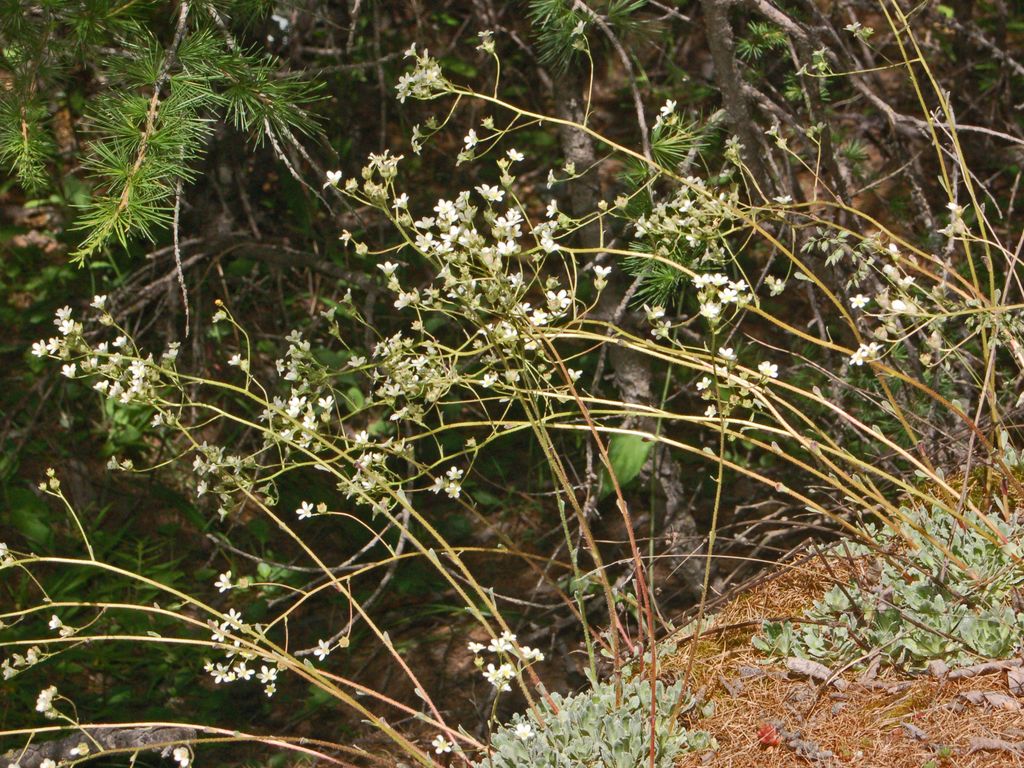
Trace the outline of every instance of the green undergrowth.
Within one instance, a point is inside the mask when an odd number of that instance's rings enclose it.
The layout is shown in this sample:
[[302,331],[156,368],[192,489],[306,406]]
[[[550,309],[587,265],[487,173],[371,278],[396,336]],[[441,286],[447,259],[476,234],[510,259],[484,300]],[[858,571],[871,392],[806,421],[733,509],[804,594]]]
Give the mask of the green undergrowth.
[[842,541],[835,551],[848,559],[872,558],[867,576],[835,584],[804,612],[805,622],[766,622],[752,642],[757,649],[776,656],[797,656],[832,665],[866,666],[878,657],[882,664],[912,671],[938,659],[953,667],[1011,657],[1024,649],[1024,614],[1020,610],[1021,589],[1024,584],[1024,534],[1020,513],[979,515],[971,512],[955,513],[936,507],[902,508],[906,520],[899,534],[888,528],[868,528],[873,544]]
[[[632,768],[649,765],[651,741],[651,686],[648,680],[637,678],[622,683],[619,697],[612,682],[598,683],[591,689],[576,695],[563,696],[551,693],[551,701],[540,701],[535,711],[517,715],[493,733],[491,745],[494,752],[476,764],[476,768],[566,768],[580,766],[599,768]],[[659,680],[656,684],[655,701],[655,768],[670,768],[681,752],[716,748],[714,739],[704,731],[686,729],[680,722],[680,715],[698,707],[696,699],[684,691],[682,681],[667,686]]]

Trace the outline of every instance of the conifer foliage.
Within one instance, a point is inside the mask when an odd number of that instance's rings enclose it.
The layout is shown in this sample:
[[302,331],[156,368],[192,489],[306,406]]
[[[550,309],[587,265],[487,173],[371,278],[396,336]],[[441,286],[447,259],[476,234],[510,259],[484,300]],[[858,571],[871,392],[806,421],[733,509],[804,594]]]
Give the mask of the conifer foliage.
[[[0,93],[0,161],[28,193],[39,194],[56,175],[49,168],[59,161],[88,181],[90,193],[75,224],[84,234],[74,257],[81,261],[113,241],[125,246],[132,237],[152,238],[172,221],[175,197],[195,175],[198,161],[218,120],[257,143],[268,139],[277,147],[297,142],[297,135],[308,134],[316,127],[304,107],[315,98],[315,86],[282,72],[279,61],[245,40],[245,24],[264,17],[270,10],[262,0],[184,0],[174,4],[120,0],[44,1],[5,0],[0,6],[0,34],[6,42],[0,52],[0,68],[7,76]],[[54,115],[68,106],[82,114],[80,156],[54,139]]]

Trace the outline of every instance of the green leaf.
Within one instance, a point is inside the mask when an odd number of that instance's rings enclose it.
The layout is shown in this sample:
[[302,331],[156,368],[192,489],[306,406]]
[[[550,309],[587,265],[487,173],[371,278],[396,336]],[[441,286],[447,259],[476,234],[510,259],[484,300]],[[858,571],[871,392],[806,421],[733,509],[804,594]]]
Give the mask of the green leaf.
[[[653,444],[650,440],[640,435],[628,434],[616,434],[611,437],[608,450],[610,463],[616,479],[621,487],[628,485],[639,473],[646,461]],[[602,476],[599,498],[604,498],[612,492],[613,486],[605,469]]]
[[45,503],[29,490],[25,488],[12,488],[7,492],[11,525],[22,534],[32,546],[45,547],[52,541],[52,533],[49,519],[50,515],[49,510]]

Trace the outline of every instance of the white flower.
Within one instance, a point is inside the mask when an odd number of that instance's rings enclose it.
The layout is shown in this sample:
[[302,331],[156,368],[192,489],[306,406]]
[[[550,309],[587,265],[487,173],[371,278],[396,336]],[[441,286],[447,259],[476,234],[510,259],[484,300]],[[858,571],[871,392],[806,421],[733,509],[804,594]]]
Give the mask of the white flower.
[[476,186],[476,190],[487,202],[499,202],[503,199],[505,192],[497,186],[489,185]]
[[706,408],[705,412],[705,416],[709,418],[714,418],[717,414],[717,410],[716,405],[712,404]]
[[492,639],[488,647],[488,650],[495,653],[502,652],[508,652],[513,651],[516,635],[505,631],[499,637]]
[[470,129],[467,134],[464,138],[464,143],[467,150],[471,150],[477,145],[478,141],[478,137],[474,129]]
[[228,668],[225,664],[217,663],[212,672],[215,684],[220,684],[226,682],[233,682],[235,679],[235,675],[233,671]]
[[189,749],[183,746],[181,747],[176,747],[173,751],[172,756],[181,768],[187,768],[191,761],[191,755]]
[[677,105],[676,101],[671,99],[666,101],[664,105],[660,109],[660,115],[663,117],[667,117],[672,114],[675,110]]
[[431,743],[434,748],[436,754],[450,753],[454,745],[453,743],[446,740],[443,735],[438,734]]
[[721,314],[721,304],[710,302],[701,305],[700,311],[701,315],[709,319],[716,319]]
[[57,768],[57,764],[50,758],[46,758],[39,764],[39,768]]
[[522,646],[519,650],[520,658],[527,662],[538,661],[536,662],[543,661],[545,657],[543,653],[539,649],[535,649],[528,646]]
[[278,671],[276,668],[263,665],[260,672],[255,675],[258,681],[264,684],[271,684],[277,679]]
[[705,376],[696,384],[696,388],[698,391],[702,391],[707,390],[711,383],[712,383],[710,377]]
[[876,359],[879,355],[881,351],[881,345],[875,341],[867,344],[861,344],[855,352],[851,356],[850,361],[852,365],[859,366],[863,365],[865,362]]
[[557,199],[551,199],[547,205],[546,210],[546,214],[547,218],[553,218],[557,216],[558,212],[558,204]]
[[102,310],[105,306],[107,299],[107,295],[97,295],[92,298],[91,307]]
[[50,630],[59,630],[63,625],[62,621],[57,615],[53,615],[50,620],[48,626]]
[[75,363],[70,363],[62,366],[62,374],[69,378],[74,378],[77,369]]
[[505,663],[496,668],[493,663],[489,663],[483,673],[484,677],[496,688],[501,691],[508,691],[512,689],[508,683],[515,675],[515,671],[511,664]]
[[229,590],[233,587],[231,580],[232,573],[230,570],[220,574],[215,582],[214,586],[217,587],[219,592],[222,593]]
[[763,361],[758,366],[758,370],[761,375],[770,378],[778,378],[778,366],[775,364],[768,361]]
[[602,280],[607,278],[610,274],[613,268],[609,266],[595,266],[594,269],[595,274]]
[[870,302],[870,298],[863,294],[859,293],[850,300],[850,305],[855,309],[862,309]]
[[323,188],[330,186],[337,186],[343,176],[342,171],[338,170],[328,171],[326,173],[327,181],[324,183]]
[[733,348],[729,347],[721,347],[718,351],[719,356],[728,361],[734,361],[737,359]]
[[255,672],[254,670],[248,667],[244,661],[241,661],[233,669],[236,679],[246,681],[250,680],[254,676]]
[[307,501],[304,501],[296,510],[296,514],[300,520],[308,519],[312,517],[314,509],[314,505]]
[[534,734],[533,728],[528,723],[523,722],[517,723],[514,729],[514,735],[519,739],[525,741],[531,738]]
[[485,646],[481,643],[470,641],[467,646],[470,652],[475,655],[479,655],[481,653],[485,650]]
[[512,148],[507,151],[507,157],[514,162],[520,162],[525,159],[525,155],[514,148]]
[[48,715],[53,711],[53,705],[52,703],[58,692],[57,687],[52,685],[41,691],[38,695],[36,705],[36,711]]
[[394,200],[392,205],[396,209],[406,209],[408,205],[409,199],[408,194],[403,192]]
[[907,303],[900,299],[896,299],[891,302],[891,309],[895,312],[901,313],[906,312],[909,308]]
[[314,650],[314,654],[321,662],[330,654],[331,650],[329,642],[323,639],[319,640],[316,649]]

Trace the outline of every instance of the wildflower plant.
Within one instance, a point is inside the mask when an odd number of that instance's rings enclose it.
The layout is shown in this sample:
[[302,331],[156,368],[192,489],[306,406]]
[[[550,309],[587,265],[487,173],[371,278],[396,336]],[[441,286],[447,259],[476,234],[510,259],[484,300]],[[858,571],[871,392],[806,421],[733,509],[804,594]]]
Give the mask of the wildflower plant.
[[[996,557],[992,601],[1011,587],[1022,553],[1009,545],[1010,497],[1021,485],[981,417],[1001,421],[1003,381],[1020,381],[1019,304],[1008,303],[1018,266],[1013,250],[998,243],[967,169],[942,90],[931,94],[945,111],[952,160],[937,146],[941,165],[959,168],[942,232],[904,238],[886,230],[826,187],[814,203],[765,198],[735,141],[727,141],[714,174],[679,170],[699,133],[667,103],[640,152],[601,134],[589,123],[535,112],[501,97],[500,81],[487,89],[458,84],[427,50],[408,49],[409,71],[397,81],[398,100],[444,105],[412,132],[409,149],[416,154],[445,130],[459,134],[455,167],[475,167],[485,176],[426,203],[403,184],[403,153],[372,153],[355,176],[333,171],[316,182],[381,215],[393,238],[382,242],[368,231],[341,231],[341,241],[369,264],[397,322],[364,351],[352,342],[352,326],[372,326],[355,295],[320,311],[314,329],[288,333],[278,358],[266,367],[225,301],[212,319],[238,340],[217,379],[190,371],[178,345],[147,352],[97,298],[89,316],[61,308],[54,333],[32,349],[110,401],[150,409],[151,427],[177,451],[166,463],[191,467],[189,493],[218,525],[257,513],[316,571],[318,580],[301,588],[269,579],[271,566],[226,570],[207,586],[206,599],[96,558],[88,527],[67,503],[86,554],[69,557],[0,549],[0,567],[32,582],[49,566],[79,569],[160,592],[154,603],[76,601],[33,605],[0,615],[0,621],[40,627],[39,638],[5,642],[4,677],[13,677],[67,649],[101,641],[190,645],[201,655],[208,684],[277,694],[292,677],[351,709],[418,764],[669,766],[679,750],[706,748],[709,739],[680,725],[678,715],[695,707],[686,677],[669,687],[658,680],[654,571],[641,553],[617,444],[649,444],[710,467],[715,489],[701,591],[708,592],[724,486],[741,476],[868,544],[924,559],[902,595],[916,600],[939,560],[963,575]],[[467,554],[448,540],[422,500],[439,500],[475,514],[476,464],[510,437],[532,440],[543,458],[566,553],[561,595],[578,617],[593,684],[590,692],[562,698],[539,685],[542,650],[520,644],[491,587],[482,583]],[[468,648],[493,695],[490,742],[449,721],[353,584],[410,557],[426,562],[488,639]],[[633,166],[618,194],[586,211],[562,212],[557,194],[596,168],[549,168],[546,187],[526,182],[531,162],[515,132],[536,125],[577,132],[605,146],[608,160]],[[601,349],[626,349],[685,383],[687,396],[649,404],[605,394],[589,378]],[[357,626],[387,654],[423,703],[414,707],[332,672],[333,651],[350,643]],[[935,425],[969,434],[969,465],[985,474],[983,497],[963,492],[918,445]],[[383,551],[336,569],[324,560],[314,528],[355,521]],[[575,447],[585,443],[605,475],[627,542],[614,562],[599,547],[592,513],[602,491],[594,466],[584,468]],[[349,621],[299,641],[292,630],[305,609],[328,597],[342,601]],[[942,632],[962,632],[967,655],[1008,650],[1017,640],[961,618]],[[633,326],[597,311],[619,271],[636,280]],[[101,627],[120,610],[173,620],[174,631],[124,637]],[[332,495],[285,503],[282,484],[305,473],[330,483]],[[841,624],[813,641],[821,657],[847,650],[859,626]],[[246,618],[257,597],[273,588],[292,594],[279,613]],[[792,318],[799,296],[828,316],[814,333]],[[519,692],[528,713],[497,723],[497,696]],[[204,725],[197,740],[273,740]],[[429,729],[433,740],[416,740],[390,723],[395,713]],[[83,725],[56,692],[42,702],[76,728]],[[326,755],[339,744],[272,741],[307,754]],[[901,637],[911,655],[931,654],[924,635]],[[156,469],[116,456],[111,468],[134,474]],[[581,246],[576,235],[587,226],[598,230],[598,247]],[[454,131],[466,103],[476,106],[472,126]],[[903,18],[892,26],[907,46],[916,44]],[[65,504],[56,473],[43,489]],[[601,657],[612,665],[611,681],[596,681]],[[786,484],[771,468],[790,468],[801,482]],[[779,149],[806,166],[777,128]],[[932,385],[936,376],[957,394],[951,400]],[[484,34],[480,48],[497,59],[491,34]],[[506,545],[489,551],[495,558],[520,555]],[[863,378],[860,386],[845,385],[851,365]],[[764,262],[748,258],[747,249],[772,253]],[[945,238],[945,248],[928,247],[932,234]],[[926,401],[931,410],[910,407],[910,396]]]

